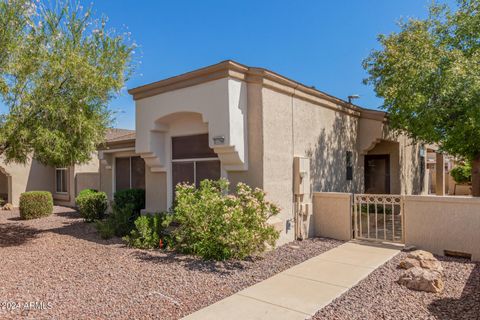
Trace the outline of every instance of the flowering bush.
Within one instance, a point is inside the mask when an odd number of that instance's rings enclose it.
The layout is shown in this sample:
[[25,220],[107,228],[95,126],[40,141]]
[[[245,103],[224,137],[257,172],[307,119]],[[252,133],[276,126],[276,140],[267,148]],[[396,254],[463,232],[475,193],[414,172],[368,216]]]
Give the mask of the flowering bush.
[[199,188],[189,184],[181,184],[176,187],[176,203],[173,214],[170,218],[172,223],[177,226],[172,232],[173,245],[180,251],[199,255],[206,259],[222,260],[234,258],[242,259],[250,255],[261,253],[267,249],[267,245],[274,246],[279,234],[272,226],[268,225],[267,220],[279,212],[277,206],[265,200],[265,194],[262,190],[257,188],[253,189],[242,182],[237,185],[235,195],[228,195],[229,182],[223,178],[217,181],[205,180],[201,182]]

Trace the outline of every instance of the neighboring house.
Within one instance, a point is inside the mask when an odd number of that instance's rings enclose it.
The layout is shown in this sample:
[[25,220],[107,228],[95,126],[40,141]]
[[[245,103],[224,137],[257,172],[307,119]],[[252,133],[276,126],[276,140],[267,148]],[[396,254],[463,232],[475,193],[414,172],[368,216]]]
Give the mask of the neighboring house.
[[[75,206],[75,198],[81,190],[88,188],[106,190],[111,200],[113,197],[112,188],[101,183],[98,154],[95,153],[87,164],[71,166],[67,168],[56,168],[42,165],[38,161],[30,159],[26,165],[11,163],[7,164],[0,159],[0,198],[7,202],[11,203],[18,207],[20,194],[27,191],[39,190],[48,191],[52,193],[55,204],[67,206]],[[100,152],[103,153],[105,148],[119,148],[123,150],[130,148],[134,148],[135,142],[135,132],[131,130],[113,128],[108,130],[105,139],[106,143],[99,147]],[[144,182],[141,184],[135,184],[134,187],[145,188]],[[119,177],[119,179],[129,179],[130,175]],[[137,171],[132,175],[136,177],[138,173]],[[142,164],[144,160],[138,157]],[[127,172],[122,166],[122,172]],[[122,181],[120,181],[118,186],[122,186]],[[144,176],[143,172],[139,175]]]
[[300,235],[294,224],[299,219],[307,220],[305,233],[310,231],[312,191],[409,194],[422,194],[428,191],[425,163],[425,151],[423,145],[415,143],[403,136],[398,136],[388,130],[386,114],[379,111],[364,109],[265,69],[248,67],[232,61],[224,62],[130,90],[136,102],[136,133],[118,138],[99,151],[101,179],[101,189],[112,195],[116,190],[131,187],[146,187],[146,212],[166,211],[173,203],[175,185],[185,180],[197,184],[203,179],[225,177],[234,185],[240,181],[265,190],[269,199],[279,205],[282,210],[279,218],[272,222],[282,231],[280,242],[287,242]]
[[[444,170],[443,174],[444,178],[444,194],[453,195],[458,195],[462,196],[467,195],[471,195],[472,191],[471,189],[471,185],[467,184],[457,184],[450,173],[451,170],[457,165],[457,161],[454,156],[446,155],[444,157]],[[437,194],[436,190],[437,186],[437,152],[438,147],[433,145],[427,145],[427,166],[428,174],[429,188],[428,192],[431,194]]]
[[0,197],[6,202],[12,203],[15,207],[19,205],[19,198],[22,192],[38,190],[51,191],[55,204],[67,206],[75,206],[75,197],[81,189],[90,188],[99,188],[99,176],[98,172],[99,162],[96,153],[88,163],[81,165],[76,165],[65,168],[56,168],[48,166],[44,166],[34,159],[30,159],[26,164],[11,163],[7,164],[2,160],[0,160]]

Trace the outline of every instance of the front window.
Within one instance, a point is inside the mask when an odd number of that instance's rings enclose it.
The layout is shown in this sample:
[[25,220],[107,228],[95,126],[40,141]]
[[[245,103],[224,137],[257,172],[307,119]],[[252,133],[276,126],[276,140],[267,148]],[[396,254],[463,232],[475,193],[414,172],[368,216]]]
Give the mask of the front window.
[[56,193],[67,193],[68,189],[67,191],[67,175],[68,171],[67,168],[56,168]]
[[198,187],[201,181],[205,179],[216,180],[220,178],[220,173],[221,169],[220,162],[217,155],[212,148],[209,147],[208,138],[208,134],[202,134],[198,135],[184,136],[176,137],[172,137],[172,186],[174,190],[178,183],[186,182],[194,184]]
[[118,191],[128,189],[145,189],[145,163],[143,159],[138,156],[133,157],[119,157],[115,159],[115,191]]

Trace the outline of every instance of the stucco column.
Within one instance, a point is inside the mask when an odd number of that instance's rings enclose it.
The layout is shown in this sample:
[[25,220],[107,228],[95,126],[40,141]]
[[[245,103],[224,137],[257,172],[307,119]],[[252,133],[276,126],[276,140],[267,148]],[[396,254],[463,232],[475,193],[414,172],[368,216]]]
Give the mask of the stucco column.
[[437,197],[438,196],[444,196],[445,194],[445,162],[444,155],[441,153],[436,153],[436,185],[435,189]]

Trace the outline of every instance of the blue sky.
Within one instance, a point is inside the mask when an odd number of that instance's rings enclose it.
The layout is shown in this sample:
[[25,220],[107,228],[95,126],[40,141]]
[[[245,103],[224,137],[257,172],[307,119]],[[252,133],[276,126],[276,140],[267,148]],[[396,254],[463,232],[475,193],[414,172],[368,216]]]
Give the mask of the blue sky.
[[[108,16],[110,26],[122,31],[130,31],[134,40],[140,47],[135,56],[141,63],[127,84],[128,89],[229,59],[251,66],[264,67],[300,82],[344,99],[351,94],[360,94],[361,98],[355,103],[368,108],[378,108],[383,101],[376,97],[372,88],[361,84],[365,74],[360,63],[377,44],[376,38],[378,34],[397,31],[396,21],[402,17],[426,17],[429,0],[321,0],[221,1],[95,0],[94,7],[97,15],[104,14]],[[116,112],[115,126],[134,129],[134,102],[125,90],[119,97],[110,103],[110,108]]]

